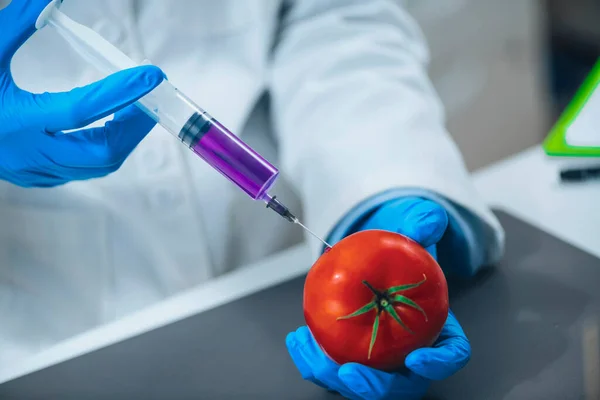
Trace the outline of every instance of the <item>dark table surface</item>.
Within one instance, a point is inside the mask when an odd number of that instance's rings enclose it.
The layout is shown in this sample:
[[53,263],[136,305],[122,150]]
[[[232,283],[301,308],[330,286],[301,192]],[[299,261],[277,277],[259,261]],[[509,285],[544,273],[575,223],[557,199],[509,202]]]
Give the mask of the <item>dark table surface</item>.
[[[600,260],[506,214],[497,212],[507,234],[506,255],[501,263],[468,282],[450,282],[451,305],[472,343],[473,355],[467,367],[450,379],[433,384],[428,398],[432,400],[451,399],[529,399],[585,399],[586,382],[584,364],[594,365],[598,358],[593,346],[584,351],[584,343],[594,343],[596,330],[583,328],[600,312]],[[303,324],[302,307],[303,277],[141,335],[0,385],[0,399],[266,399],[335,399],[339,397],[301,379],[289,357],[284,343],[286,334]]]

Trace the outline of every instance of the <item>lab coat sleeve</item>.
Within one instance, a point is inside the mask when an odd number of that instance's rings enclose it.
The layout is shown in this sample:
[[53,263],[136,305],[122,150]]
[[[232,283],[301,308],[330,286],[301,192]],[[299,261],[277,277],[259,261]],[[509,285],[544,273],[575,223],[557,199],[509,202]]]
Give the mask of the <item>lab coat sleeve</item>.
[[[273,122],[278,138],[282,171],[295,186],[302,200],[304,221],[322,237],[330,237],[341,224],[348,223],[348,215],[366,200],[395,190],[399,194],[425,193],[442,200],[447,210],[457,216],[473,240],[472,246],[481,246],[481,255],[472,255],[476,266],[493,263],[501,257],[504,246],[504,233],[498,221],[476,192],[457,147],[446,130],[442,106],[427,76],[428,50],[419,28],[396,0],[297,0],[285,2],[278,36],[273,48],[270,81]],[[318,242],[310,240],[315,257],[321,250]]]

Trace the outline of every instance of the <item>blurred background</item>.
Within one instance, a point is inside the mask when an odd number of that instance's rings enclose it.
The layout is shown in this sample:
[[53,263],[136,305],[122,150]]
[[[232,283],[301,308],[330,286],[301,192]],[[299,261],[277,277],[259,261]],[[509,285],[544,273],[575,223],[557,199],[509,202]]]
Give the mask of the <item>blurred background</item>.
[[431,51],[430,75],[447,111],[448,128],[461,149],[470,170],[480,168],[541,142],[596,61],[600,52],[600,0],[407,0],[408,10],[418,21],[429,43]]

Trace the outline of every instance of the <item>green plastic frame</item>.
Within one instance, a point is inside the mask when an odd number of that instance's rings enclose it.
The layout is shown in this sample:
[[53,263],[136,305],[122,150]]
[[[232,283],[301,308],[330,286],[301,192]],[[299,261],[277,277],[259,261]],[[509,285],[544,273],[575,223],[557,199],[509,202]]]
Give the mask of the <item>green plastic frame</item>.
[[572,124],[594,91],[600,83],[600,59],[599,59],[576,93],[573,99],[566,108],[549,133],[542,146],[544,150],[548,155],[553,156],[590,157],[600,157],[600,147],[591,147],[571,146],[567,143],[565,138],[568,127]]

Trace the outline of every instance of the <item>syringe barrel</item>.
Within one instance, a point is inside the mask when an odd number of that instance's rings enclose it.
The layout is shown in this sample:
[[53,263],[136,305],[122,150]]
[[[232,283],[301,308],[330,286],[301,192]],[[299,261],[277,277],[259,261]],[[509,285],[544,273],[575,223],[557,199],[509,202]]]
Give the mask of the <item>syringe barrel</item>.
[[[177,89],[165,79],[159,86],[135,103],[160,125],[184,143],[206,162],[233,182],[254,199],[268,202],[271,198],[267,193],[278,176],[278,170],[252,149]],[[44,13],[47,23],[55,28],[64,39],[83,57],[104,74],[110,74],[137,65],[130,58],[91,29],[72,20],[58,10],[59,3],[54,3],[51,8],[51,13]]]
[[276,168],[187,97],[173,86],[170,82],[165,80],[151,92],[139,100],[136,104],[159,124],[182,142],[191,150],[254,199],[269,201],[268,191],[275,181],[279,173]]

